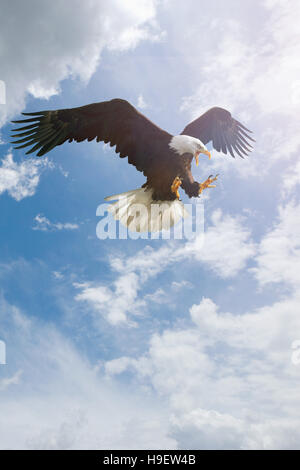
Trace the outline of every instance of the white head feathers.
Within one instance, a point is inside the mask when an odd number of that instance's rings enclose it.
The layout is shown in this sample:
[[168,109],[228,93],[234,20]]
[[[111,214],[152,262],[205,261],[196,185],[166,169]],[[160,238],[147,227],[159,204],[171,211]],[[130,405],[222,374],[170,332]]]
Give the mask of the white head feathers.
[[201,140],[191,136],[185,135],[177,135],[173,137],[172,138],[168,146],[181,155],[185,153],[189,153],[194,154],[198,151],[203,150],[203,149],[207,151],[206,147]]

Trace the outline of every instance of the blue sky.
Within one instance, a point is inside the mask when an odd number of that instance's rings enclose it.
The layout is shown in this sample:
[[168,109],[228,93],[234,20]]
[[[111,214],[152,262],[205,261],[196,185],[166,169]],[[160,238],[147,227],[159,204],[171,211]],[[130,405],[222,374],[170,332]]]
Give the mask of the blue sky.
[[[300,175],[298,121],[300,102],[299,50],[296,15],[282,0],[236,2],[202,1],[151,0],[120,2],[73,2],[71,16],[69,2],[57,0],[46,5],[33,0],[24,3],[17,0],[1,5],[0,34],[0,79],[6,84],[6,104],[0,104],[1,143],[0,148],[0,249],[0,339],[6,343],[6,365],[0,364],[0,448],[209,448],[262,449],[299,447],[299,377],[298,342],[300,338],[299,301],[299,189]],[[96,209],[106,196],[142,186],[145,178],[101,143],[66,144],[55,149],[45,158],[27,157],[23,150],[14,151],[9,143],[10,119],[17,119],[21,112],[72,107],[119,97],[128,100],[164,129],[176,135],[189,122],[213,105],[223,106],[255,133],[256,145],[248,160],[234,159],[212,150],[212,161],[203,159],[192,169],[196,180],[204,181],[210,173],[221,173],[217,186],[204,199],[205,237],[192,240],[98,240]]]

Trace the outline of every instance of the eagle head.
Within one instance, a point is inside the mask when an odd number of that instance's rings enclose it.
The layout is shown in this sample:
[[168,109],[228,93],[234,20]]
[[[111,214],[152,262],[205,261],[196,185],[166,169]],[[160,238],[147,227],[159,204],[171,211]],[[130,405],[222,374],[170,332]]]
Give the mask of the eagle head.
[[211,154],[201,140],[197,138],[191,136],[185,135],[176,135],[178,136],[173,136],[169,144],[170,148],[181,155],[185,153],[191,153],[194,157],[196,161],[197,166],[199,162],[199,156],[201,153],[207,155],[211,159]]

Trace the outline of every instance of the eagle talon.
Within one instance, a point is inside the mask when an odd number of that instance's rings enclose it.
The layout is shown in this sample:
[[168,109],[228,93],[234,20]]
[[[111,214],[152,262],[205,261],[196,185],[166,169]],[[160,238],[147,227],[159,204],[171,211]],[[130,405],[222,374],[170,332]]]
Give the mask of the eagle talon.
[[177,176],[174,180],[171,186],[171,190],[176,196],[178,200],[180,197],[178,190],[182,183],[181,179]]
[[210,175],[204,182],[199,184],[199,196],[203,191],[204,189],[209,188],[213,188],[217,186],[215,185],[210,184],[212,183],[217,180],[217,179],[219,175],[217,174],[214,178],[213,175]]

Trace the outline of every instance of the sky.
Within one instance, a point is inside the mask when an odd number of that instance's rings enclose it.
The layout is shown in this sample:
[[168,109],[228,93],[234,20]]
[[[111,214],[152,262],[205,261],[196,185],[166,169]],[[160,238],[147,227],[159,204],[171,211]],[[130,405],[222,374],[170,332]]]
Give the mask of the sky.
[[[0,0],[0,210],[0,411],[0,449],[299,449],[300,435],[300,273],[300,137],[298,129],[300,106],[299,18],[300,3],[283,0],[208,0],[132,0],[40,1]],[[97,208],[106,196],[141,187],[145,177],[101,142],[72,143],[57,147],[42,159],[13,148],[10,142],[11,119],[19,119],[21,112],[74,107],[118,97],[126,99],[160,126],[173,134],[180,133],[187,123],[214,105],[224,107],[255,133],[256,145],[248,159],[233,159],[212,149],[212,159],[203,158],[193,169],[194,178],[202,182],[211,174],[220,173],[217,186],[204,197],[204,239],[200,235],[188,240],[114,239],[101,240],[96,236]]]

